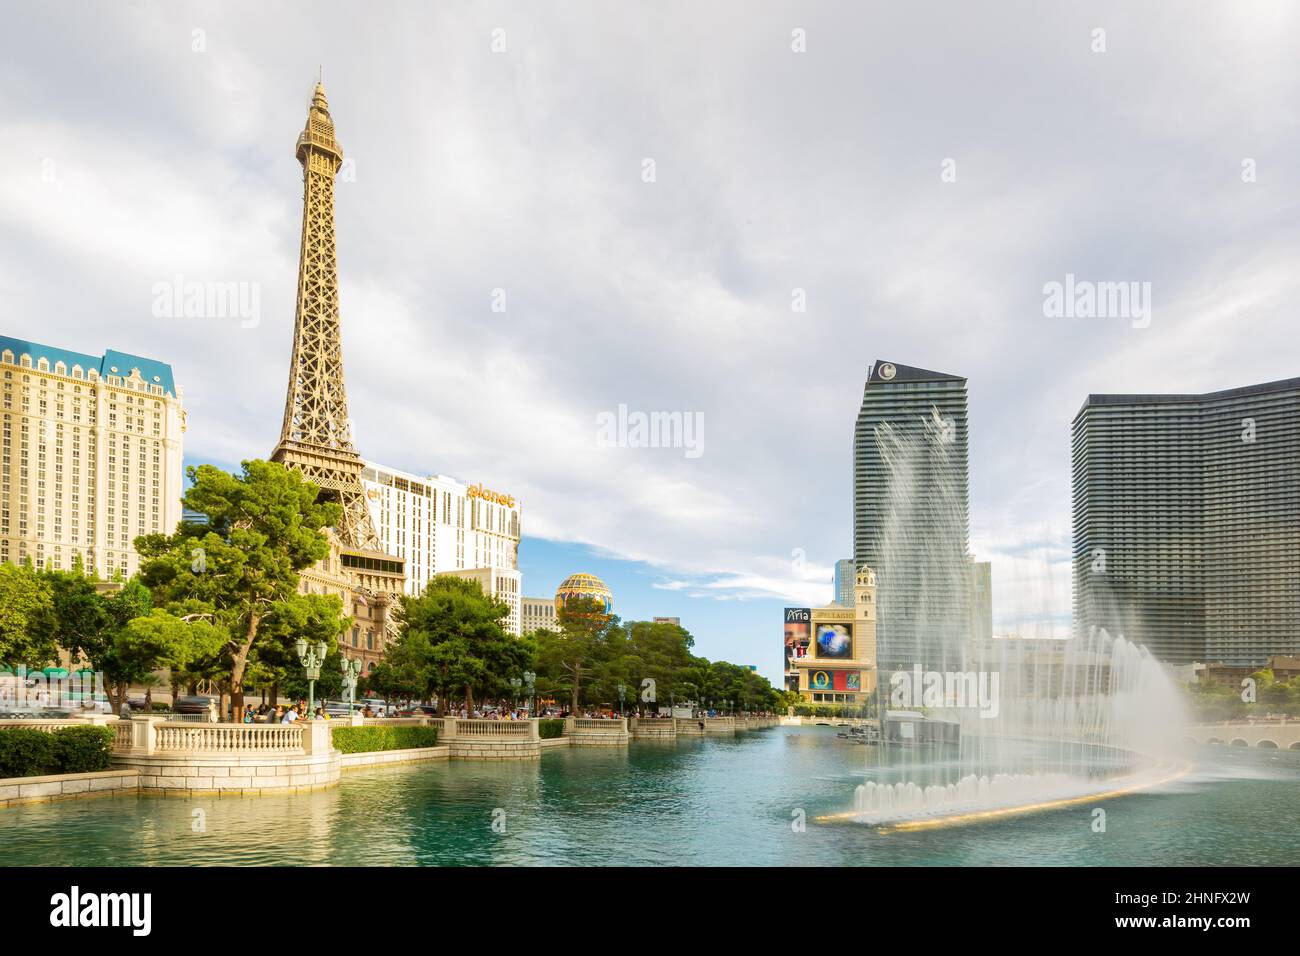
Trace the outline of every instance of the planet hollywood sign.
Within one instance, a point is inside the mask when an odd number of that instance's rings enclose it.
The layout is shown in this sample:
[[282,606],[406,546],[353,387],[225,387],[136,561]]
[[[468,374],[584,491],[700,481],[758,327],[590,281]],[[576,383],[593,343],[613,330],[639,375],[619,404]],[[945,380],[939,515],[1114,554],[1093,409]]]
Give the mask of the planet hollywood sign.
[[482,484],[469,486],[467,490],[467,496],[470,498],[480,498],[487,501],[498,503],[511,508],[515,507],[515,498],[486,488]]

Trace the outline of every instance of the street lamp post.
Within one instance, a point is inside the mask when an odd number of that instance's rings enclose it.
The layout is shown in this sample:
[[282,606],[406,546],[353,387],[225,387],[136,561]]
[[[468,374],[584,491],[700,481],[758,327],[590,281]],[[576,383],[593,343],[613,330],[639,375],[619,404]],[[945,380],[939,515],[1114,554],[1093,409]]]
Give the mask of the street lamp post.
[[325,640],[319,641],[314,647],[310,646],[305,638],[299,637],[295,644],[295,648],[309,683],[309,695],[308,720],[314,713],[314,683],[320,676],[320,670],[328,649]]
[[521,688],[523,684],[522,680],[516,676],[515,678],[511,678],[509,682],[513,691],[513,706],[517,708]]
[[621,683],[617,685],[617,692],[620,704],[619,711],[620,718],[624,715],[624,710],[627,687]]
[[355,693],[361,668],[361,661],[357,659],[350,660],[342,657],[341,667],[343,679],[343,686],[349,705],[349,714],[351,715],[354,709]]
[[529,704],[529,717],[535,716],[536,705],[535,694],[535,689],[536,673],[529,671],[525,671],[523,677]]

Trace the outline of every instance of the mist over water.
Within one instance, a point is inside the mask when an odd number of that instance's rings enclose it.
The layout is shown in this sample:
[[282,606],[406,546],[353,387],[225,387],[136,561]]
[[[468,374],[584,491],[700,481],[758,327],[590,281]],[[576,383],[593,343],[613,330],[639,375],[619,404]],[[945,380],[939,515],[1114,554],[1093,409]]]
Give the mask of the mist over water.
[[975,619],[971,559],[966,552],[968,518],[964,468],[952,458],[952,426],[935,411],[913,428],[877,426],[875,435],[887,478],[887,505],[877,549],[881,710],[921,711],[926,717],[915,738],[883,745],[882,765],[893,769],[855,788],[854,809],[864,821],[874,822],[1011,807],[1147,785],[1168,775],[1179,753],[1187,718],[1183,698],[1163,667],[1144,648],[1099,629],[1067,640],[992,639]]

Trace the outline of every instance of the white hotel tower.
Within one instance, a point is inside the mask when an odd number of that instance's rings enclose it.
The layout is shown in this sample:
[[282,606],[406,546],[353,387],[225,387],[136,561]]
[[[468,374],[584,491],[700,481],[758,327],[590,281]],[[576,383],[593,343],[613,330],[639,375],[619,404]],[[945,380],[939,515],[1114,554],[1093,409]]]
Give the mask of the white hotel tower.
[[521,576],[518,570],[518,549],[520,537],[520,505],[513,497],[476,485],[468,486],[445,475],[418,476],[367,460],[362,472],[362,484],[383,551],[406,560],[406,594],[420,594],[431,578],[441,573],[478,581],[484,589],[510,606],[506,630],[520,635]]
[[181,392],[167,363],[112,350],[96,356],[0,335],[0,390],[3,408],[0,465],[0,561],[66,570],[79,564],[106,579],[131,576],[140,567],[133,540],[140,535],[174,532],[181,516],[183,437],[185,421]]

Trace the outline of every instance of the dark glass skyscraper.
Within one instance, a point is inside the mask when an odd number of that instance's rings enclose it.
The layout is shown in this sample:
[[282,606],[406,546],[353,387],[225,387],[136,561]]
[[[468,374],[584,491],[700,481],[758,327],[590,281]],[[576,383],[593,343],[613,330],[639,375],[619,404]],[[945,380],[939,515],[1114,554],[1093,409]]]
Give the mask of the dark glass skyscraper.
[[1268,656],[1300,653],[1300,378],[1199,395],[1090,395],[1074,419],[1072,429],[1074,622],[1079,631],[1099,626],[1143,644],[1161,660],[1179,664],[1210,660],[1237,665],[1262,665]]
[[835,564],[833,584],[834,601],[847,607],[854,606],[854,591],[856,572],[855,562],[851,559],[840,559]]
[[954,669],[962,660],[971,635],[970,599],[967,387],[963,377],[877,360],[869,374],[854,432],[854,558],[858,568],[867,565],[876,570],[878,585],[877,657],[882,671],[921,664],[932,670]]

